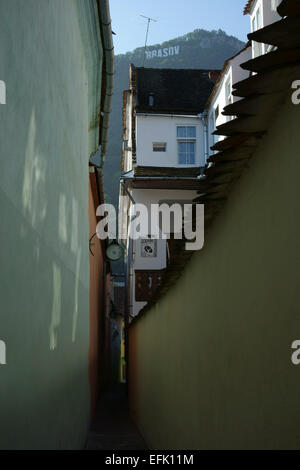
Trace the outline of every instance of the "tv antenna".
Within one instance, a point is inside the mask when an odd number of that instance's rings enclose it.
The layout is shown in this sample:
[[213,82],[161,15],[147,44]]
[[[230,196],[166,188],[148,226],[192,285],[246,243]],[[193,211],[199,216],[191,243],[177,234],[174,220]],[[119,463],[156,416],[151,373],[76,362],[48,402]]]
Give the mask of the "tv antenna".
[[142,17],[146,19],[147,19],[147,27],[145,43],[144,49],[143,66],[144,68],[146,54],[146,50],[148,37],[150,23],[151,21],[156,22],[157,22],[157,20],[143,15],[139,15]]

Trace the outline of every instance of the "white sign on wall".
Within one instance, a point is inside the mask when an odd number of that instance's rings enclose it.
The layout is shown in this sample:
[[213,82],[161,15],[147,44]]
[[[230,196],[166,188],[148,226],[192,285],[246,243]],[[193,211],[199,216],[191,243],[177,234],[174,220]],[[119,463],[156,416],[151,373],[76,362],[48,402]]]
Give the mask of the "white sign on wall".
[[155,239],[141,239],[141,256],[144,257],[156,257],[157,255],[157,240]]
[[146,57],[147,59],[160,58],[172,56],[181,54],[180,53],[180,46],[170,46],[170,47],[158,49],[151,50],[146,51]]

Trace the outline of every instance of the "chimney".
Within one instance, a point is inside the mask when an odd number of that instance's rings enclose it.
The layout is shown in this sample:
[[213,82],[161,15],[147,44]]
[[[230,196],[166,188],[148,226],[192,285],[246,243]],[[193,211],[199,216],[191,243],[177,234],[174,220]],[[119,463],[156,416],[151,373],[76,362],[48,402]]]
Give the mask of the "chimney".
[[209,79],[213,81],[214,82],[216,82],[220,74],[220,71],[214,70],[212,71],[210,71],[209,74]]

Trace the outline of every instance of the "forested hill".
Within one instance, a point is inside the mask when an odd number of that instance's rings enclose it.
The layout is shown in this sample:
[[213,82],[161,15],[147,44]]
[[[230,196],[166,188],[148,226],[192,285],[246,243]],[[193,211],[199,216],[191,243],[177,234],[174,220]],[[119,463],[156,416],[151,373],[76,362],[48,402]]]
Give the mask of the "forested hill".
[[[162,68],[208,68],[215,69],[222,68],[225,60],[232,56],[244,47],[244,43],[232,36],[228,36],[223,30],[209,31],[198,29],[185,35],[160,44],[153,45],[148,47],[145,63],[145,67]],[[106,161],[104,167],[104,176],[106,200],[118,206],[118,199],[120,168],[122,141],[121,137],[122,131],[122,96],[123,90],[128,89],[129,73],[129,64],[132,63],[136,66],[143,66],[144,47],[141,47],[125,54],[115,56],[115,69],[114,92],[110,122],[109,143]]]

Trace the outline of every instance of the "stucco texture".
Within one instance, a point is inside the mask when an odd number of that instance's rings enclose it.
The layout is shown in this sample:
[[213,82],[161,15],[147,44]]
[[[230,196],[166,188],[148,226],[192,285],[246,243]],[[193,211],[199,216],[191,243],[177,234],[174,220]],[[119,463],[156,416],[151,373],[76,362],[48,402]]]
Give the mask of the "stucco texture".
[[154,449],[252,449],[300,448],[300,368],[291,363],[291,343],[300,336],[299,296],[300,236],[299,212],[300,208],[299,179],[300,170],[299,147],[300,143],[299,130],[300,106],[293,106],[289,98],[274,120],[268,133],[262,140],[252,160],[233,190],[223,210],[207,232],[204,249],[195,254],[177,283],[159,302],[130,327],[130,390],[132,415],[150,447]]
[[[6,82],[7,92],[6,106],[0,106],[0,293],[0,337],[7,345],[7,364],[0,367],[0,449],[83,448],[90,417],[90,403],[88,373],[89,326],[89,273],[88,160],[92,144],[89,129],[92,114],[91,105],[94,101],[90,58],[97,52],[88,34],[89,6],[96,2],[65,0],[0,0],[0,78]],[[94,64],[98,75],[101,68],[98,61]]]

